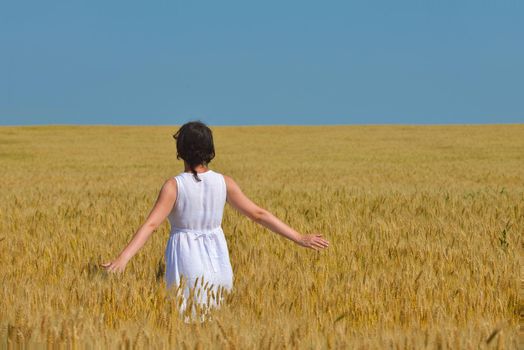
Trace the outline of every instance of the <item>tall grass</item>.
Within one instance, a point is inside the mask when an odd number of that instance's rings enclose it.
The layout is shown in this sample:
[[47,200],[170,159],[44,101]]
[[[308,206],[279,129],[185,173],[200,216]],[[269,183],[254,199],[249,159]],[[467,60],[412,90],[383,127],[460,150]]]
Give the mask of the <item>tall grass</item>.
[[518,348],[518,320],[524,304],[519,297],[524,225],[524,125],[478,126],[344,126],[322,127],[213,127],[217,155],[210,168],[233,177],[249,197],[301,232],[323,232],[331,246],[321,253],[304,249],[258,226],[226,206],[223,223],[234,272],[234,288],[223,306],[204,323],[186,323],[177,315],[177,304],[165,291],[163,255],[169,232],[167,221],[158,229],[140,252],[130,261],[123,275],[109,275],[96,266],[116,256],[148,214],[164,180],[182,171],[171,135],[178,127],[0,127],[0,347],[26,346],[197,348],[257,349],[262,348],[446,348],[455,349]]

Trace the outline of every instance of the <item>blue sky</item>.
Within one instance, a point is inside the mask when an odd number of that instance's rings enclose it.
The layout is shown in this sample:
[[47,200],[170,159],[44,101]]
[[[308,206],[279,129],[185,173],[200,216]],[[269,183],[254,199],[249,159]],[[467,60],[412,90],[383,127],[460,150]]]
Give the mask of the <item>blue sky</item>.
[[174,125],[196,118],[213,125],[310,124],[377,124],[524,123],[524,1],[517,0],[361,1],[216,0],[126,1],[22,1],[0,1],[0,125],[47,124],[99,124]]

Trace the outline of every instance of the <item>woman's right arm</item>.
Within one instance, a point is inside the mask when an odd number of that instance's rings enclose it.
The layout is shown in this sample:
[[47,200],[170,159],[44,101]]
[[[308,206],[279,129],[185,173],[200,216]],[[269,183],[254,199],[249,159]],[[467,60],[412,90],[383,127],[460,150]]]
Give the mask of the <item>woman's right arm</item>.
[[261,225],[285,237],[302,246],[316,250],[322,249],[328,247],[329,243],[321,234],[301,234],[280,220],[270,212],[260,207],[251,201],[241,190],[234,180],[230,176],[223,175],[226,183],[227,191],[227,202],[242,214]]

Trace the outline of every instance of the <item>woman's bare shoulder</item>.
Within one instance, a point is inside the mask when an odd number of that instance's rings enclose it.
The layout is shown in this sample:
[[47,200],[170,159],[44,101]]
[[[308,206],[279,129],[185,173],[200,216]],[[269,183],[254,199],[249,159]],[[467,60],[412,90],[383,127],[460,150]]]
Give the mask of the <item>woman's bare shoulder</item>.
[[241,191],[239,186],[232,177],[224,174],[222,174],[223,177],[225,182],[228,193],[234,193],[239,192]]
[[228,184],[234,184],[235,182],[232,177],[222,173],[221,174],[223,177],[227,185]]
[[170,178],[165,180],[165,181],[162,187],[162,192],[176,194],[177,190],[177,182],[174,176]]

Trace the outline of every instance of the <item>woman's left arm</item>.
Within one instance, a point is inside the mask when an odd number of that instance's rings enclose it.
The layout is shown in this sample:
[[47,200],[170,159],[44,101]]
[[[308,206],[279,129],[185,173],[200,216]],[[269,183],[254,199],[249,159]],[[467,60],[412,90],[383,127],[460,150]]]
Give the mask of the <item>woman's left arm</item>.
[[165,182],[160,191],[155,204],[143,225],[138,229],[133,237],[117,258],[113,261],[101,264],[107,271],[114,272],[116,271],[123,272],[129,260],[136,254],[149,238],[151,235],[166,218],[171,210],[176,200],[177,194],[177,187],[175,178],[171,178]]

